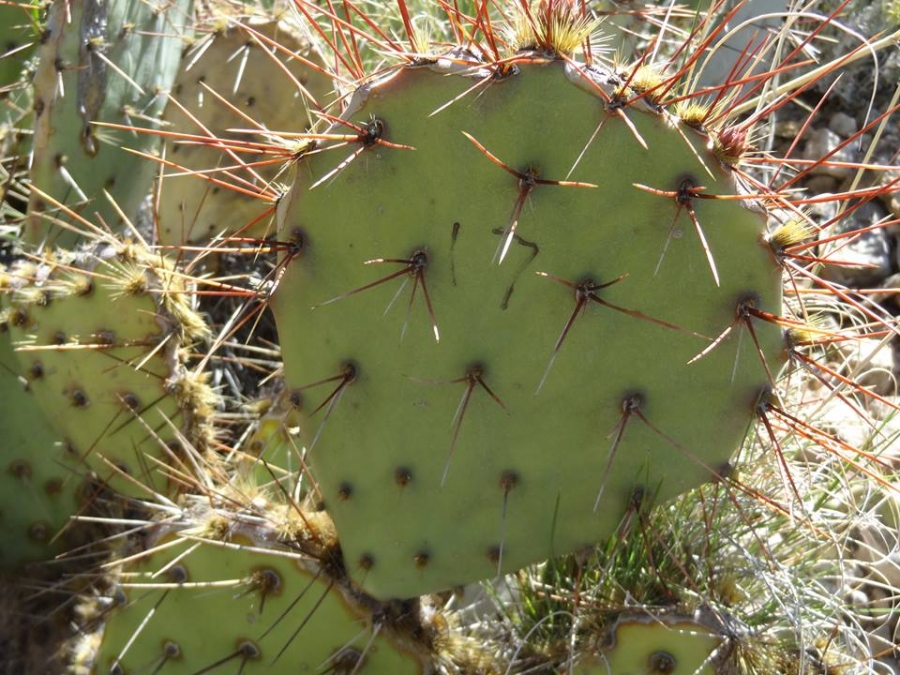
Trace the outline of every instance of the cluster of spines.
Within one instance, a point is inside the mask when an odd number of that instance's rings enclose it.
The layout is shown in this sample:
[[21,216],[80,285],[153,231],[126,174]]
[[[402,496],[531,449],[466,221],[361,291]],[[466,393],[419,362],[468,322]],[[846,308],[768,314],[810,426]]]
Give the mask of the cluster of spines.
[[[22,262],[5,275],[3,306],[20,363],[41,406],[71,448],[80,472],[94,471],[126,492],[145,496],[149,485],[164,493],[172,490],[160,476],[176,448],[186,445],[194,452],[205,454],[212,441],[210,419],[218,403],[204,376],[186,365],[187,349],[206,338],[208,328],[190,305],[189,289],[168,262],[145,249],[140,243],[106,244],[78,254],[48,254],[43,262]],[[158,456],[157,464],[148,455]]]

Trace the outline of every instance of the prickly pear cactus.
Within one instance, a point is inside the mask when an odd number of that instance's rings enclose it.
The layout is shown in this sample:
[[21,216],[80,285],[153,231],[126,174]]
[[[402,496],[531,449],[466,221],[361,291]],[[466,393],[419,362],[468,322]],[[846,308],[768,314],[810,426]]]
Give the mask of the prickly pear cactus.
[[68,446],[69,466],[79,475],[92,470],[117,490],[145,498],[172,490],[165,467],[184,471],[188,453],[204,453],[210,438],[209,417],[217,399],[201,376],[185,367],[185,348],[206,335],[207,327],[191,308],[185,286],[166,261],[135,244],[114,245],[97,244],[94,249],[77,254],[60,254],[41,263],[19,263],[7,280],[5,301],[10,334],[33,395],[58,433],[62,434]]
[[38,3],[29,2],[13,3],[0,3],[0,97],[5,97],[10,91],[17,89],[26,62],[32,55],[38,39],[37,23]]
[[65,550],[65,539],[55,537],[79,510],[83,477],[65,468],[66,448],[61,439],[49,426],[43,412],[26,386],[27,380],[19,375],[19,365],[9,337],[8,326],[0,316],[0,398],[3,402],[3,410],[0,416],[0,530],[0,571],[11,571],[28,562],[46,560]]
[[[127,130],[95,126],[95,122],[155,128],[179,66],[184,37],[191,15],[192,0],[178,0],[159,7],[137,0],[61,0],[51,3],[34,86],[35,131],[31,181],[39,191],[32,194],[26,240],[32,244],[70,245],[78,239],[78,225],[41,195],[45,194],[109,228],[121,229],[124,217],[132,220],[142,199],[147,195],[155,168],[152,162],[143,161],[124,148],[150,154],[159,145],[156,137]],[[104,197],[104,190],[110,194],[122,213]]]
[[[382,605],[352,589],[344,578],[334,540],[314,539],[310,525],[326,523],[327,515],[310,513],[295,515],[296,522],[305,521],[306,552],[275,541],[289,538],[256,515],[192,508],[180,523],[161,525],[146,539],[152,550],[122,565],[117,603],[107,613],[108,624],[97,659],[98,673],[136,673],[148,670],[165,675],[194,673],[226,666],[244,673],[353,672],[375,675],[431,672],[441,656],[450,660],[448,626],[441,612],[418,601]],[[317,549],[318,560],[310,556],[311,547]]]
[[280,240],[295,243],[273,301],[289,387],[299,400],[307,459],[340,535],[350,575],[378,598],[405,597],[465,583],[585,546],[614,532],[626,513],[715,478],[744,435],[783,357],[780,330],[753,318],[757,312],[779,313],[781,270],[764,238],[765,215],[734,196],[739,192],[707,136],[647,100],[634,100],[623,76],[524,49],[509,62],[483,63],[462,51],[423,65],[402,67],[362,89],[329,133],[343,135],[333,151],[324,143],[299,163],[294,188],[280,205]]
[[[160,244],[171,246],[208,241],[211,237],[235,234],[244,237],[265,237],[275,234],[272,218],[258,219],[260,200],[248,197],[248,192],[272,201],[279,192],[272,183],[284,180],[281,169],[291,152],[291,138],[280,140],[284,148],[283,157],[243,151],[224,157],[221,148],[200,144],[198,138],[245,142],[256,138],[232,129],[248,129],[279,142],[278,132],[296,132],[312,124],[309,111],[328,104],[333,97],[331,78],[308,64],[320,61],[287,12],[239,14],[234,6],[220,1],[204,11],[198,22],[198,38],[187,54],[173,88],[174,102],[170,102],[163,116],[170,139],[165,157],[171,164],[160,190],[159,219],[156,228]],[[188,143],[178,143],[179,133],[198,139]],[[188,174],[199,171],[209,182]],[[240,192],[226,188],[229,184],[239,187]]]
[[692,617],[672,615],[655,616],[637,614],[631,616],[624,614],[619,616],[605,637],[608,641],[597,653],[587,658],[575,668],[574,672],[580,675],[626,675],[631,674],[664,675],[715,675],[721,671],[713,666],[731,651],[725,639]]

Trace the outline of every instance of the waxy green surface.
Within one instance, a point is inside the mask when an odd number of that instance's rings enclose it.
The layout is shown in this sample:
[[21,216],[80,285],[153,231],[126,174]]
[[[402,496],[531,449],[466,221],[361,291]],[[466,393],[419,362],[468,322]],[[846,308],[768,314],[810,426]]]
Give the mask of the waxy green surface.
[[[67,460],[74,471],[84,474],[92,470],[118,492],[149,499],[155,493],[169,493],[178,486],[168,479],[169,467],[184,471],[182,442],[200,444],[192,434],[196,402],[183,387],[183,327],[162,309],[162,288],[175,294],[184,292],[171,278],[159,281],[165,266],[160,258],[158,271],[150,264],[120,257],[96,256],[83,271],[65,264],[51,272],[41,272],[41,280],[22,280],[7,300],[17,318],[10,321],[10,333],[23,372],[27,374],[33,398],[68,446]],[[145,285],[143,290],[126,291],[123,286],[130,281]]]
[[[51,201],[34,192],[30,204],[31,218],[23,236],[29,244],[70,246],[79,240],[78,230],[85,230],[84,225],[57,210],[52,199],[83,215],[90,222],[117,230],[125,229],[124,217],[134,222],[139,204],[149,194],[151,181],[159,166],[125,149],[152,154],[160,147],[158,136],[99,126],[95,122],[158,129],[160,116],[177,72],[192,13],[192,0],[176,0],[159,7],[141,0],[55,0],[49,8],[45,36],[39,51],[40,64],[34,80],[35,132],[31,179],[34,186],[51,197]],[[58,216],[76,226],[75,232],[42,215]]]
[[14,351],[8,330],[4,327],[0,332],[0,410],[0,571],[14,570],[24,563],[47,560],[64,551],[64,539],[55,538],[59,532],[79,510],[78,492],[83,478],[65,463],[68,457],[62,438],[53,431],[29,387]]
[[[759,393],[770,381],[760,355],[776,373],[783,353],[780,329],[757,318],[737,319],[738,304],[749,297],[765,312],[780,312],[780,269],[762,235],[765,219],[739,201],[690,199],[716,265],[718,284],[689,213],[673,199],[637,189],[635,183],[674,192],[688,179],[711,195],[735,193],[727,172],[706,148],[707,139],[653,112],[626,109],[629,126],[587,84],[569,81],[560,62],[520,63],[518,74],[488,83],[423,67],[405,69],[372,88],[348,120],[359,127],[382,127],[385,140],[414,150],[356,143],[312,155],[299,163],[293,190],[281,205],[280,240],[302,240],[303,247],[287,266],[273,301],[284,358],[287,385],[301,397],[301,431],[310,464],[339,531],[348,571],[365,590],[380,598],[405,597],[463,584],[579,548],[612,533],[640,502],[666,499],[715,477],[752,424]],[[538,184],[525,196],[519,179],[490,160],[463,132],[522,175],[533,166],[541,179],[582,181],[596,188]],[[640,317],[591,300],[579,307],[574,289],[542,274],[571,283],[617,281],[594,295]],[[518,200],[522,205],[516,235],[501,265],[497,256]],[[428,258],[420,277],[404,262],[419,252]],[[732,325],[729,335],[700,360],[689,362]],[[623,402],[640,398],[639,412],[623,413]],[[554,346],[575,314],[550,370]],[[356,370],[352,382],[341,378],[349,364]],[[334,133],[358,133],[337,124]]]
[[123,575],[123,603],[109,611],[105,635],[97,659],[96,673],[186,675],[220,668],[225,672],[281,674],[343,672],[376,675],[411,675],[424,672],[421,661],[410,652],[392,642],[385,631],[375,635],[371,612],[344,599],[339,585],[311,571],[309,566],[275,548],[270,552],[249,549],[265,543],[242,540],[228,547],[176,537],[165,540],[166,548],[126,568]]

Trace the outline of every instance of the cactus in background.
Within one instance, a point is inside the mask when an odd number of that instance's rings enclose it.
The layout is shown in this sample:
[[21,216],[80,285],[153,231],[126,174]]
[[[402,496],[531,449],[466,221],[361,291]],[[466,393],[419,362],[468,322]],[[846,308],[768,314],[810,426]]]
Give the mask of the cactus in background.
[[[159,243],[171,247],[227,235],[262,238],[274,234],[272,219],[259,219],[259,202],[247,196],[255,192],[264,200],[273,201],[280,193],[284,157],[291,153],[291,138],[284,138],[284,151],[273,156],[243,152],[224,155],[219,147],[176,142],[180,135],[233,140],[244,140],[248,135],[229,131],[233,128],[245,128],[278,141],[280,132],[296,133],[306,129],[317,119],[309,112],[329,104],[333,98],[332,81],[316,63],[319,59],[286,10],[268,12],[229,2],[213,2],[196,21],[199,37],[187,52],[173,89],[173,97],[163,114],[166,135],[176,139],[165,151],[167,165],[174,167],[162,181],[156,229]],[[221,167],[220,171],[202,175],[211,180],[202,185],[189,174]],[[224,182],[241,187],[241,192],[230,191],[218,183]]]
[[[159,145],[156,137],[119,128],[97,127],[96,122],[155,128],[178,69],[191,14],[192,0],[179,0],[160,7],[137,0],[106,2],[99,0],[76,0],[51,4],[39,56],[40,64],[34,80],[34,107],[36,114],[31,182],[38,189],[32,193],[25,239],[32,245],[72,245],[83,233],[67,213],[51,204],[53,200],[82,213],[99,226],[120,231],[128,221],[134,219],[141,201],[147,197],[155,167],[124,148],[150,154]],[[103,191],[110,193],[119,208],[112,208]]]
[[36,27],[37,4],[32,2],[12,2],[5,0],[0,4],[0,91],[5,95],[11,90],[17,88],[27,61],[32,55],[38,38]]
[[23,218],[24,206],[27,202],[27,192],[21,187],[21,181],[26,169],[29,149],[32,100],[30,82],[33,66],[32,59],[39,38],[38,9],[35,3],[24,3],[0,2],[0,224],[0,245],[18,230],[17,223]]
[[15,145],[13,141],[21,119],[26,116],[28,106],[22,106],[23,100],[27,100],[27,94],[22,95],[29,90],[30,68],[30,60],[33,56],[39,39],[38,22],[38,9],[36,3],[24,2],[20,3],[0,1],[0,157],[6,157],[6,152]]
[[192,309],[184,280],[163,257],[146,250],[139,242],[119,244],[97,243],[92,249],[72,254],[62,252],[39,263],[23,262],[14,268],[6,280],[9,331],[33,394],[57,432],[64,436],[70,457],[68,464],[79,474],[92,470],[118,491],[142,497],[171,493],[182,478],[169,486],[165,467],[192,474],[185,466],[204,455],[212,437],[209,419],[217,400],[202,376],[186,367],[186,349],[207,336],[207,325]]

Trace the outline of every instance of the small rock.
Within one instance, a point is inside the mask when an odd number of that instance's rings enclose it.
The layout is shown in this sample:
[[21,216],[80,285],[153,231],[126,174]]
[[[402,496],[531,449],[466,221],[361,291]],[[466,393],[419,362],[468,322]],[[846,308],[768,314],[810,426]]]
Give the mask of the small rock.
[[[825,434],[833,436],[848,446],[876,454],[880,459],[880,470],[897,471],[900,466],[900,412],[885,405],[887,417],[881,420],[874,414],[865,410],[873,407],[877,401],[869,397],[864,401],[852,396],[850,388],[843,388],[844,401],[834,397],[817,412],[812,422],[816,428]],[[812,446],[799,455],[800,461],[811,463],[824,460],[831,450]],[[856,409],[851,408],[845,401],[856,399]],[[832,370],[836,370],[835,364],[829,362],[828,367]],[[896,524],[892,527],[896,533]]]
[[889,344],[884,344],[880,339],[868,339],[850,340],[838,343],[838,352],[843,360],[842,364],[836,364],[831,368],[846,377],[850,377],[860,386],[882,396],[897,394],[897,384],[894,372],[894,356]]
[[[818,128],[807,133],[806,144],[803,151],[803,158],[809,160],[818,160],[828,155],[836,149],[843,140],[838,134],[828,128]],[[810,175],[827,175],[839,179],[843,179],[852,175],[856,171],[851,167],[841,167],[831,166],[826,163],[810,169]],[[853,162],[855,159],[852,147],[853,144],[849,144],[828,157],[827,162]]]
[[881,581],[892,588],[896,588],[900,587],[900,553],[893,551],[871,565],[874,575]]
[[837,112],[831,118],[829,124],[830,129],[844,138],[849,138],[858,131],[858,126],[854,118],[847,114],[842,112]]
[[[891,192],[886,192],[880,196],[880,200],[887,208],[894,218],[900,218],[900,170],[890,170],[883,172],[880,185],[886,187]],[[890,231],[896,235],[900,235],[900,224],[889,226]]]
[[798,135],[802,127],[801,123],[795,120],[778,120],[775,124],[775,134],[782,138],[794,139]]
[[815,428],[828,435],[833,436],[848,446],[855,448],[868,448],[876,433],[868,419],[863,419],[863,413],[858,414],[849,409],[844,402],[828,404],[824,410],[817,414],[815,421]]
[[825,193],[834,193],[838,186],[838,180],[832,176],[826,175],[816,175],[807,180],[805,185],[810,194],[815,195],[819,195]]
[[845,593],[844,599],[847,605],[854,607],[866,607],[869,603],[869,599],[865,592],[858,590],[850,590]]
[[[900,396],[896,395],[883,396],[884,401],[873,401],[868,407],[874,419],[880,421],[893,421],[895,425],[900,421]],[[900,427],[896,431],[900,434]]]
[[828,243],[820,253],[821,257],[831,259],[835,264],[826,266],[822,275],[830,280],[847,286],[858,287],[879,284],[893,272],[890,245],[890,238],[884,227],[864,232],[853,238],[851,232],[873,226],[889,218],[885,208],[876,202],[868,202],[857,209],[835,227],[829,229],[825,237],[847,232],[847,237]]
[[[871,295],[873,301],[893,309],[900,309],[900,273],[889,276],[878,286],[885,292]],[[900,267],[900,249],[897,253],[898,261],[898,267]]]
[[[825,225],[837,217],[838,213],[839,199],[825,199],[821,201],[816,201],[808,206],[807,212],[812,219],[819,225]],[[824,198],[831,197],[832,193],[825,192],[819,193],[810,191],[808,191],[809,196],[819,197]]]

